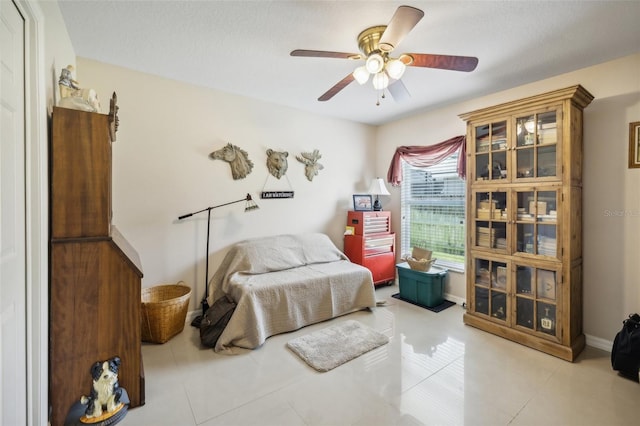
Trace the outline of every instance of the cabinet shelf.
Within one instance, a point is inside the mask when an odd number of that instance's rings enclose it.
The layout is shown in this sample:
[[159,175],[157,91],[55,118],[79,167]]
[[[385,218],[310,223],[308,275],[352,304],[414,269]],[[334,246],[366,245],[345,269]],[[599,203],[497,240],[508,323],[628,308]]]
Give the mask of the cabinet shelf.
[[467,312],[463,315],[465,323],[570,361],[574,360],[584,346],[585,339],[582,329],[582,215],[582,128],[583,110],[594,97],[579,85],[460,115],[467,123],[467,174],[468,178],[467,201],[469,216],[467,223]]

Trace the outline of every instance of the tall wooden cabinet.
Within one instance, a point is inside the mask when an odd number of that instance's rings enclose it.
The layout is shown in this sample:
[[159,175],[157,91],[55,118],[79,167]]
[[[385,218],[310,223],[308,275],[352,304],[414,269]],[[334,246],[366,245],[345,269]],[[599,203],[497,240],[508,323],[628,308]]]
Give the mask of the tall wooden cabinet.
[[140,317],[142,270],[138,254],[111,223],[111,146],[116,114],[106,115],[54,107],[52,118],[50,156],[50,298],[49,339],[49,398],[52,425],[62,425],[71,406],[90,391],[92,380],[90,369],[95,362],[118,356],[121,360],[118,383],[126,389],[133,407],[144,404],[144,377],[141,356],[141,342]]
[[348,211],[347,226],[352,227],[354,231],[353,235],[345,235],[344,244],[344,251],[350,261],[364,266],[371,271],[373,279],[375,285],[390,283],[395,280],[395,234],[391,232],[391,224],[390,211]]
[[585,345],[582,323],[582,144],[583,110],[594,97],[580,85],[460,115],[467,123],[467,266],[467,311],[464,316],[465,323],[572,362]]

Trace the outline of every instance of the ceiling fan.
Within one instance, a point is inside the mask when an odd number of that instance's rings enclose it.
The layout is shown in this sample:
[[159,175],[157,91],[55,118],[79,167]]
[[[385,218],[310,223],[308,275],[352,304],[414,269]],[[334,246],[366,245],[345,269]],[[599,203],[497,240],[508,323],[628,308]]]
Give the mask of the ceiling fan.
[[405,86],[400,80],[407,66],[421,67],[470,72],[476,68],[478,61],[476,57],[429,54],[413,53],[403,53],[396,57],[390,56],[392,52],[404,38],[424,16],[424,11],[408,6],[399,6],[388,25],[373,26],[362,31],[357,38],[358,45],[362,54],[300,49],[291,51],[290,56],[311,57],[320,57],[358,60],[365,59],[365,64],[357,68],[319,97],[317,101],[327,101],[355,80],[361,85],[366,83],[371,75],[373,87],[384,95],[384,90],[388,89],[395,100],[402,101],[410,96]]

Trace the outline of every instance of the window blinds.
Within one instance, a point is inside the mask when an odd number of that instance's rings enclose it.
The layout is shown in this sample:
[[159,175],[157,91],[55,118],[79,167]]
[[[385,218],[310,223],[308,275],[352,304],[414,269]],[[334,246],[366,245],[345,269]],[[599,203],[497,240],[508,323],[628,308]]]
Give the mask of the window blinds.
[[403,180],[401,186],[401,211],[402,219],[401,252],[403,256],[411,254],[412,247],[417,246],[433,251],[433,257],[438,259],[437,264],[454,269],[464,269],[465,233],[465,182],[457,175],[457,164],[458,154],[456,153],[435,166],[425,167],[414,167],[402,161]]

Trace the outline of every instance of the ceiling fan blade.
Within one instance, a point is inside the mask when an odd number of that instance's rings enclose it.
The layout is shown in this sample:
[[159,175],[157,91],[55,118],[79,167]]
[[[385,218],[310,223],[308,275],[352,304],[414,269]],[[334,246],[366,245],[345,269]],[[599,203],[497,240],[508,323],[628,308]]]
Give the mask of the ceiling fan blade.
[[469,72],[474,70],[478,63],[478,58],[474,57],[446,55],[410,53],[401,54],[400,60],[406,64],[404,65],[411,66],[433,68]]
[[424,15],[423,10],[408,6],[400,6],[394,14],[378,43],[379,49],[385,52],[389,52],[393,50],[415,26],[420,21]]
[[322,101],[322,102],[330,100],[334,96],[338,93],[353,81],[355,80],[352,74],[349,74],[339,82],[332,87],[326,92],[318,98],[318,101]]
[[391,95],[396,102],[403,102],[411,98],[411,96],[406,87],[401,80],[398,80],[388,86],[388,90]]
[[307,57],[323,57],[330,58],[353,59],[360,59],[363,57],[359,54],[354,53],[334,52],[329,51],[311,50],[298,49],[291,51],[290,56]]

